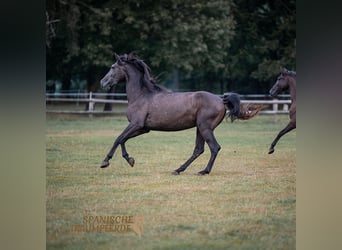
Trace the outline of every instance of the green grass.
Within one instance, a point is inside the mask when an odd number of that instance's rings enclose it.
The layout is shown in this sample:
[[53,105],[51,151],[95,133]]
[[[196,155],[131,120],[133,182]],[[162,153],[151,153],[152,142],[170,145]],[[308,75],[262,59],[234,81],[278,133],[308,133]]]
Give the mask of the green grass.
[[[171,175],[172,171],[180,166],[192,154],[195,138],[195,129],[178,132],[152,132],[130,140],[126,144],[128,152],[136,161],[134,168],[130,167],[122,157],[120,148],[115,154],[108,169],[100,169],[99,165],[117,137],[127,124],[125,117],[73,117],[47,116],[46,148],[47,166],[47,206],[46,229],[47,249],[295,249],[296,201],[296,131],[292,131],[280,140],[273,155],[268,155],[268,148],[275,136],[286,124],[288,120],[287,116],[258,116],[249,121],[237,121],[233,123],[222,122],[215,132],[216,137],[222,148],[209,176],[196,176],[195,174],[206,166],[210,154],[207,146],[205,151],[185,172],[178,176]],[[83,215],[102,216],[114,216],[121,215],[144,216],[144,226],[141,238],[134,232],[125,233],[111,232],[71,232],[71,225],[82,224]]]

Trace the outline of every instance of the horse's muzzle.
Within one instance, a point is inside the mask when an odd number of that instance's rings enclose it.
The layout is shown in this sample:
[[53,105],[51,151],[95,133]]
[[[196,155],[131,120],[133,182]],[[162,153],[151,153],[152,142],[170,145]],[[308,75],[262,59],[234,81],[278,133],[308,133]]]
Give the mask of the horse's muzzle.
[[105,80],[107,79],[102,79],[100,82],[101,88],[105,90],[108,90],[114,85],[110,83],[112,82]]
[[277,96],[277,92],[271,89],[269,92],[269,95],[272,97],[276,97]]

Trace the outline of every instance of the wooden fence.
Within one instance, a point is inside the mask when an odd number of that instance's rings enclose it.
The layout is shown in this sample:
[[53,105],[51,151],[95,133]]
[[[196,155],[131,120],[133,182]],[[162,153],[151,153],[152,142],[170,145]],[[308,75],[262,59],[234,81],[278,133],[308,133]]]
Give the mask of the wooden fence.
[[[82,114],[125,114],[128,102],[126,94],[122,93],[96,93],[91,92],[87,93],[67,93],[55,94],[46,93],[46,112],[49,113]],[[279,95],[278,99],[273,99],[266,95],[241,95],[241,103],[263,104],[267,107],[259,113],[264,114],[288,114],[289,106],[291,102],[288,95]],[[112,111],[103,111],[104,104],[112,103]]]

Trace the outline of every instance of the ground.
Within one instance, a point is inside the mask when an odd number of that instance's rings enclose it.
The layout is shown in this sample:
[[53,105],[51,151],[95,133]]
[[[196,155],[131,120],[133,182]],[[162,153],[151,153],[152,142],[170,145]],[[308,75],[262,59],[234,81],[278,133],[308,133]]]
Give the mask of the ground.
[[[51,116],[47,115],[46,147],[46,178],[47,182],[46,195],[46,231],[47,249],[295,249],[296,221],[296,131],[292,131],[281,139],[272,155],[268,155],[268,149],[275,136],[286,124],[289,118],[285,115],[270,116],[260,115],[248,121],[222,122],[215,132],[216,137],[222,148],[209,176],[200,176],[194,175],[206,166],[210,153],[207,145],[204,153],[184,172],[177,176],[171,175],[172,171],[180,166],[192,153],[195,140],[195,129],[178,132],[151,132],[128,141],[126,145],[129,153],[137,161],[132,169],[122,157],[120,148],[115,154],[108,168],[100,170],[99,166],[116,138],[127,125],[127,120],[122,116],[108,117]],[[143,222],[124,225],[133,227],[137,226],[139,230],[117,231],[96,231],[94,227],[85,232],[75,231],[75,225],[91,225],[83,220],[87,216],[101,217],[130,216],[134,219],[140,218]],[[113,221],[106,224],[114,226]],[[97,226],[104,223],[93,223]]]

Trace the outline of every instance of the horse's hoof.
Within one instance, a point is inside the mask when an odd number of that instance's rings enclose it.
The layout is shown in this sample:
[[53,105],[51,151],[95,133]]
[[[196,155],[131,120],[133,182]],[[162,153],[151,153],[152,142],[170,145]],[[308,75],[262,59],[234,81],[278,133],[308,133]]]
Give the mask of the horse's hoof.
[[206,171],[204,170],[199,172],[198,171],[197,175],[200,176],[208,175],[209,173]]
[[271,150],[270,148],[268,154],[272,154],[274,151],[273,147]]
[[109,166],[110,165],[109,161],[103,161],[100,167],[103,168],[105,168]]
[[172,173],[172,175],[179,175],[180,173],[178,171],[174,170]]
[[128,161],[129,164],[132,168],[134,166],[135,162],[134,158],[130,157],[129,157],[127,161]]

